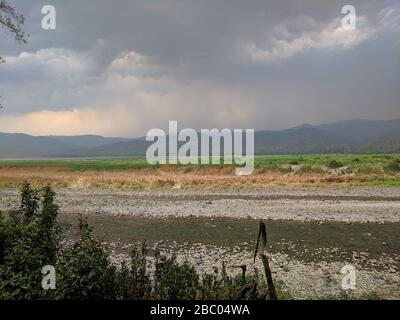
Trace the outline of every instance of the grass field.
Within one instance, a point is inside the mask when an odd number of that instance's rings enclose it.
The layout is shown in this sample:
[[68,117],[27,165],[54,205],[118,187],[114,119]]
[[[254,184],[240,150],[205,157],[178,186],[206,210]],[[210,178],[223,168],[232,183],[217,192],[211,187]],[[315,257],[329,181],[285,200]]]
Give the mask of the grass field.
[[390,186],[400,186],[400,154],[344,154],[342,155],[312,155],[272,156],[257,156],[255,160],[255,171],[253,175],[239,178],[234,175],[234,165],[171,165],[151,166],[143,159],[136,158],[128,159],[82,159],[60,160],[16,160],[0,161],[0,187],[12,187],[26,180],[30,181],[34,184],[52,183],[59,187],[79,186],[86,187],[120,187],[133,188],[156,187],[173,187],[177,185],[184,187],[242,187],[280,185],[303,185]]
[[[288,166],[299,165],[303,171],[314,171],[319,172],[325,167],[333,169],[344,167],[350,171],[373,172],[378,172],[382,170],[389,169],[390,164],[395,161],[400,161],[400,154],[343,154],[339,155],[308,155],[270,156],[255,156],[255,169],[264,170],[280,169],[284,171]],[[147,163],[145,159],[139,158],[112,158],[108,159],[75,159],[61,160],[57,159],[53,160],[6,160],[0,161],[0,168],[19,167],[55,167],[73,171],[100,170],[123,170],[152,168],[156,169],[160,166],[152,166]],[[224,165],[200,165],[184,166],[188,168],[203,168],[211,166],[218,167],[224,167]],[[226,167],[231,165],[225,165]]]

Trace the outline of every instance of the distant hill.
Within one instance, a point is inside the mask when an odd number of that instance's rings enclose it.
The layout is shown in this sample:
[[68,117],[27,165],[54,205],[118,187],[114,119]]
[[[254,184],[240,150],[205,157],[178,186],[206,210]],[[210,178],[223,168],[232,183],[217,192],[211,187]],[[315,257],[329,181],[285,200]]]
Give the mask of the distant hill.
[[145,156],[146,150],[150,143],[143,139],[129,139],[131,140],[107,144],[95,147],[82,148],[70,150],[66,150],[63,153],[51,154],[50,157],[130,157],[128,156],[135,157]]
[[[304,124],[290,129],[271,131],[255,131],[255,151],[257,155],[268,154],[333,153],[352,152],[372,153],[377,152],[400,152],[400,119],[384,121],[358,120],[351,120],[319,125]],[[144,156],[149,143],[143,138],[133,139],[104,137],[95,135],[73,136],[33,136],[16,133],[0,133],[0,158],[7,159],[71,157],[117,157]]]
[[49,137],[62,142],[68,144],[77,148],[86,148],[99,147],[108,144],[116,143],[125,141],[129,141],[132,139],[120,138],[113,138],[105,137],[97,135],[81,135],[79,136],[49,136]]
[[34,136],[18,133],[0,133],[0,158],[5,159],[32,158],[55,157],[63,154],[67,155],[83,148],[94,148],[108,144],[118,143],[124,141],[130,141],[130,139],[118,138],[110,138],[94,135],[72,136]]
[[72,147],[72,146],[68,144],[49,137],[36,137],[24,134],[16,133],[0,133],[0,158],[29,158],[40,157],[51,154],[57,154],[57,153]]
[[347,150],[351,145],[351,141],[333,136],[315,127],[301,126],[296,128],[278,131],[260,131],[255,133],[255,150],[256,154],[278,154],[301,153],[324,153],[341,152]]
[[343,121],[315,126],[318,129],[329,135],[346,140],[350,140],[354,143],[367,144],[380,137],[386,136],[390,137],[395,133],[400,131],[400,119],[395,120],[381,121],[374,121],[357,119],[355,120],[351,120]]

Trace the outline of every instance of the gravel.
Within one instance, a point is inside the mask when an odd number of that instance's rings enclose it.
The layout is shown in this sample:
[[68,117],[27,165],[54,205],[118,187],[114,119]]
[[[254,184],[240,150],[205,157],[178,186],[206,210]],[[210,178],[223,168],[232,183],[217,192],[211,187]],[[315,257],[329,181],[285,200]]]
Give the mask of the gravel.
[[[349,261],[341,260],[329,262],[322,261],[318,262],[306,262],[294,259],[286,254],[278,253],[268,254],[273,277],[283,291],[287,292],[295,299],[319,299],[333,296],[337,297],[343,294],[342,281],[344,274],[340,273],[344,266],[349,264],[355,268],[356,274],[356,287],[351,293],[353,297],[375,294],[381,298],[390,299],[400,299],[400,275],[397,263],[384,257],[379,258],[379,264],[388,266],[387,270],[367,267],[362,263],[353,258]],[[255,265],[253,263],[253,252],[245,250],[239,246],[229,249],[222,247],[195,243],[190,246],[182,246],[173,242],[164,242],[153,245],[160,249],[163,254],[170,255],[174,254],[181,263],[186,261],[193,265],[200,274],[213,273],[216,267],[221,272],[222,261],[225,262],[227,274],[231,276],[241,272],[236,266],[245,264],[249,273],[254,274],[254,266],[258,269],[261,276],[263,268],[258,258]],[[125,254],[118,253],[120,246],[116,243],[110,243],[112,261],[117,265],[129,257]]]
[[[239,189],[221,190],[188,190],[184,189],[160,190],[57,189],[57,202],[60,207],[61,214],[89,214],[136,215],[156,218],[175,216],[254,218],[261,219],[313,221],[400,223],[400,188],[351,188],[347,189],[319,188],[273,188],[254,190]],[[351,261],[344,261],[333,251],[336,257],[333,261],[307,262],[297,260],[283,253],[270,253],[271,266],[275,280],[296,299],[315,298],[341,294],[342,268],[346,263],[350,263],[356,267],[357,281],[354,295],[358,296],[374,292],[383,298],[400,299],[400,283],[399,258],[397,254],[393,257],[382,255],[376,259],[371,259],[366,252],[354,252]],[[159,244],[164,247],[163,253],[176,253],[179,261],[189,260],[199,272],[213,272],[213,266],[220,267],[223,260],[227,263],[227,271],[231,274],[237,273],[238,269],[234,268],[238,261],[247,265],[252,269],[252,252],[239,247],[231,249],[198,243],[182,247],[166,240]],[[17,190],[3,189],[0,192],[0,210],[7,211],[17,208],[19,204],[19,194]],[[115,244],[111,252],[115,264],[127,258],[119,244]]]
[[[400,222],[400,188],[356,188],[342,189],[320,188],[272,188],[255,190],[155,190],[117,190],[95,189],[57,189],[57,200],[61,213],[86,214],[136,215],[150,217],[169,217],[173,216],[182,217],[192,216],[199,217],[210,217],[214,216],[223,217],[307,221],[366,222]],[[4,188],[0,193],[0,210],[8,211],[18,207],[18,191]]]

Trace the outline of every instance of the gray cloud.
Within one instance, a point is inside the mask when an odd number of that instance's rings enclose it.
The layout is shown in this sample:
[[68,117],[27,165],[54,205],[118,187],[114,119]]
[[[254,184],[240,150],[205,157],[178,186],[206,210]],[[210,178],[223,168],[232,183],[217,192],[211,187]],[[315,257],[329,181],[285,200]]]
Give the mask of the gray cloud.
[[[400,5],[395,1],[353,1],[359,18],[357,31],[349,33],[340,31],[341,8],[347,1],[210,1],[133,1],[123,0],[112,2],[103,0],[73,1],[33,1],[14,0],[15,6],[27,16],[26,30],[31,36],[27,45],[17,45],[11,37],[1,34],[1,55],[7,57],[8,63],[0,67],[0,95],[5,106],[0,115],[0,124],[4,129],[27,130],[33,133],[50,133],[55,130],[59,133],[97,133],[132,136],[138,135],[155,126],[165,126],[169,119],[179,120],[183,125],[197,128],[216,126],[254,127],[259,129],[280,128],[307,122],[317,123],[352,118],[391,118],[400,117],[398,84],[400,80],[399,41]],[[45,31],[40,28],[41,6],[52,3],[57,8],[57,31]],[[45,125],[44,121],[58,123],[57,127]]]

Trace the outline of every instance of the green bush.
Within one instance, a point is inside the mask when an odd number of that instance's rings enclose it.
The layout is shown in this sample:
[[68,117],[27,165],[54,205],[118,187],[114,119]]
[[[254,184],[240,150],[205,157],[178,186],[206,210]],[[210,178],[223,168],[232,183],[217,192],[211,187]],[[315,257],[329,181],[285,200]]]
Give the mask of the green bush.
[[336,160],[332,160],[328,162],[328,167],[331,169],[336,169],[344,166],[345,165],[341,162]]
[[201,293],[200,300],[226,300],[247,299],[257,299],[259,295],[261,295],[265,287],[259,288],[256,287],[249,290],[243,294],[242,289],[243,288],[249,285],[253,285],[255,280],[253,276],[246,276],[244,280],[242,274],[239,274],[233,277],[228,277],[225,279],[221,279],[218,275],[218,271],[217,268],[213,274],[207,274],[203,275],[203,279],[201,289]]
[[[0,299],[151,299],[174,300],[197,299],[253,299],[262,296],[262,290],[256,286],[253,277],[243,276],[219,278],[217,268],[213,274],[206,274],[200,277],[193,266],[187,263],[178,263],[175,256],[169,257],[162,255],[157,249],[154,254],[154,271],[150,267],[148,262],[149,254],[144,243],[141,249],[134,248],[130,254],[130,260],[117,267],[111,263],[108,253],[92,235],[92,230],[82,217],[79,221],[77,240],[71,245],[61,250],[60,244],[62,229],[57,222],[58,207],[54,202],[55,194],[49,185],[41,190],[34,190],[26,182],[21,189],[21,202],[18,210],[9,214],[6,219],[0,212]],[[42,268],[47,265],[54,265],[56,272],[56,290],[46,290],[42,288]]]
[[199,287],[199,277],[194,267],[189,265],[188,263],[178,264],[175,255],[169,258],[161,255],[159,251],[155,251],[155,258],[154,293],[156,299],[169,300],[175,300],[196,299],[197,288]]
[[120,269],[116,269],[115,279],[116,297],[118,299],[150,299],[152,296],[152,284],[150,280],[150,276],[148,270],[147,260],[146,256],[147,252],[145,242],[140,251],[135,248],[130,252],[130,269],[127,265],[125,261],[123,261]]
[[385,166],[385,171],[399,172],[400,170],[400,160],[394,160],[392,161],[388,164]]
[[[20,211],[12,212],[7,220],[0,214],[0,298],[5,299],[35,299],[45,297],[46,293],[41,287],[41,282],[42,276],[41,271],[43,266],[55,263],[58,245],[60,229],[56,221],[58,207],[53,204],[53,194],[50,187],[47,187],[41,192],[32,189],[27,182],[22,186],[21,193]],[[40,207],[40,196],[42,196],[42,202]]]
[[91,229],[85,220],[80,217],[79,226],[79,238],[72,247],[62,251],[56,264],[57,276],[56,280],[57,286],[57,297],[63,299],[111,299],[115,296],[113,283],[115,270],[111,264],[106,253],[98,241],[91,236]]

